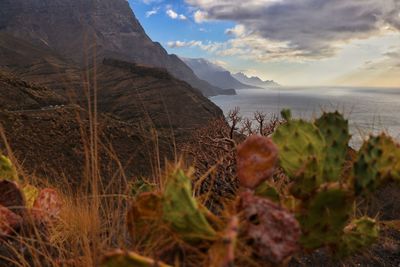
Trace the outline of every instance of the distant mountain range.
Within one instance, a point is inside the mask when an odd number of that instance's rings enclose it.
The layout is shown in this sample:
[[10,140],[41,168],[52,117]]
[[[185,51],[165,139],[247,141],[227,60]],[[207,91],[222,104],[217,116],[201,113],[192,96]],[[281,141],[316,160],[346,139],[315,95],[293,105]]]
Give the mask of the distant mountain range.
[[233,77],[230,72],[220,66],[209,61],[205,59],[199,58],[181,58],[194,72],[199,78],[204,80],[213,85],[225,89],[242,89],[247,88],[252,86],[242,83]]
[[255,86],[262,87],[280,86],[279,84],[272,80],[263,80],[258,77],[254,76],[250,77],[241,72],[238,73],[234,74],[233,73],[233,77],[237,79],[239,81],[243,83],[244,83]]
[[205,59],[201,58],[181,58],[194,72],[199,78],[204,80],[213,85],[225,89],[237,89],[256,88],[260,88],[268,86],[278,86],[278,84],[273,81],[263,81],[257,77],[248,77],[242,73],[233,74],[227,70],[220,66]]

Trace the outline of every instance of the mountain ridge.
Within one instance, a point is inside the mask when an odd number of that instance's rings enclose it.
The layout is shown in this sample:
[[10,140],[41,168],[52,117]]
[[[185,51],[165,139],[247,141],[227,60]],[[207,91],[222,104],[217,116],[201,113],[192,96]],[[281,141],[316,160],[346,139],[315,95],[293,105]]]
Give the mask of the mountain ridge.
[[256,76],[252,76],[250,77],[245,74],[241,72],[237,72],[239,73],[233,74],[233,75],[236,79],[244,83],[246,83],[255,86],[263,87],[280,86],[279,84],[272,80],[265,80],[265,81]]
[[239,81],[234,77],[232,75],[229,71],[222,67],[210,61],[203,58],[188,58],[180,57],[194,72],[198,77],[206,81],[215,86],[225,89],[231,89],[229,88],[238,89],[243,89],[253,87],[252,85],[246,84]]

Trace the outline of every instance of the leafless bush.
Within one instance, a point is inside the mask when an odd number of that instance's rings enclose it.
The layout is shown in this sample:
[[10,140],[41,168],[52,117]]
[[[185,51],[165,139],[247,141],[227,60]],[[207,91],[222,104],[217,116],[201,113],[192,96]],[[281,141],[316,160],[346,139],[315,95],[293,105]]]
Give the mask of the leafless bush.
[[214,120],[204,127],[195,132],[191,142],[184,145],[183,149],[185,158],[188,158],[188,163],[194,167],[195,173],[194,189],[196,194],[201,197],[205,204],[214,211],[221,207],[225,198],[229,198],[234,196],[238,186],[236,171],[236,145],[245,139],[249,135],[258,133],[264,135],[270,135],[280,122],[275,115],[268,121],[267,115],[261,112],[256,112],[252,119],[247,118],[243,119],[238,107],[228,113],[226,120],[222,119]]

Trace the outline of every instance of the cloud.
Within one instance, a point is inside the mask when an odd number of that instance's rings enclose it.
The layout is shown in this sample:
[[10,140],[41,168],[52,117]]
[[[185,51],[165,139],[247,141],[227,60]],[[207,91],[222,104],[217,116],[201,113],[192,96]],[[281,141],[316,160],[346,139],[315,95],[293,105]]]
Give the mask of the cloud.
[[[352,40],[369,38],[390,31],[400,31],[400,0],[359,0],[355,1],[341,0],[251,0],[244,1],[240,0],[185,0],[186,3],[197,9],[194,15],[195,21],[199,23],[209,20],[218,20],[235,21],[241,28],[228,29],[226,34],[231,34],[235,38],[242,39],[250,36],[253,38],[257,37],[274,44],[283,44],[282,49],[278,49],[278,53],[285,49],[305,58],[322,58],[334,56],[339,49]],[[238,34],[239,29],[241,34]]]
[[195,11],[193,15],[194,19],[195,22],[199,24],[200,24],[207,21],[208,19],[208,13],[200,10],[196,10],[198,11]]
[[142,2],[149,5],[150,4],[159,3],[163,2],[163,0],[142,0]]
[[245,30],[246,31],[244,26],[239,24],[232,28],[226,30],[225,33],[225,34],[232,35],[238,37],[243,36],[245,34]]
[[171,41],[167,43],[167,47],[176,49],[183,48],[198,48],[216,56],[236,56],[240,58],[253,60],[261,62],[267,62],[277,60],[284,58],[289,58],[292,60],[297,58],[302,61],[303,56],[301,51],[292,49],[287,43],[281,42],[272,42],[260,37],[256,35],[248,35],[238,38],[234,38],[224,42],[210,42],[212,41],[205,42],[197,40],[185,41]]
[[158,6],[157,8],[153,8],[152,10],[146,12],[145,14],[146,18],[148,18],[154,15],[158,14],[159,10]]
[[192,47],[199,47],[203,44],[202,43],[201,41],[182,41],[177,40],[179,41],[169,41],[167,44],[168,47],[171,48],[175,48]]
[[188,18],[185,15],[176,13],[173,9],[169,8],[166,10],[166,14],[172,19],[186,20]]

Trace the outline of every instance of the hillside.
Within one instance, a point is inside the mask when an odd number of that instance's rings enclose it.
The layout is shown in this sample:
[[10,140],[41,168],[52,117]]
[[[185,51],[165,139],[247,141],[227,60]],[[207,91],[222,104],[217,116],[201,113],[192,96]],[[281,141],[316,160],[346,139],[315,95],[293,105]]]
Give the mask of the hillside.
[[[87,101],[87,87],[93,100],[94,89],[97,93],[99,130],[103,147],[102,158],[104,165],[104,177],[111,177],[117,169],[117,159],[122,162],[123,170],[128,176],[150,174],[153,170],[154,156],[157,152],[163,158],[173,159],[174,143],[183,142],[189,138],[193,130],[218,117],[222,117],[222,111],[199,92],[187,83],[176,79],[165,70],[147,66],[143,66],[109,59],[85,70],[41,45],[33,45],[4,33],[0,37],[0,121],[11,148],[28,173],[54,179],[61,173],[72,180],[79,181],[83,175],[84,138],[82,132],[86,135],[90,125]],[[114,151],[116,157],[110,160],[109,151]],[[6,150],[2,139],[1,152]],[[158,134],[158,139],[153,136],[155,129]]]
[[[76,105],[69,104],[61,97],[49,89],[25,82],[2,71],[0,75],[0,121],[7,141],[13,153],[26,172],[54,181],[64,175],[69,182],[77,185],[81,182],[84,175],[85,150],[89,144],[90,128],[90,117],[86,110]],[[143,111],[135,110],[127,104],[124,108],[128,110],[127,114],[140,115],[129,120],[123,120],[116,116],[104,113],[98,114],[98,124],[101,170],[101,175],[109,182],[115,173],[121,171],[120,166],[124,166],[123,171],[128,178],[134,175],[151,175],[154,162],[154,156],[157,152],[164,157],[173,158],[173,151],[172,142],[176,140],[170,129],[167,118],[160,115],[154,107],[150,108],[149,116],[142,115]],[[190,126],[194,127],[198,126],[203,122],[195,120],[195,114],[191,113],[187,118],[180,121],[172,120],[172,127],[188,123],[192,119]],[[153,94],[154,104],[160,106],[168,100],[159,98]],[[202,115],[204,121],[211,116],[206,110],[202,112],[199,108],[194,110]],[[177,131],[176,135],[182,135],[187,138],[188,134],[187,130],[173,128]],[[195,92],[189,99],[182,96],[181,100],[191,104],[190,98],[196,98],[197,91],[190,89]],[[158,141],[152,137],[152,129],[157,129],[159,134]],[[0,151],[6,151],[5,140],[1,139],[0,144]],[[149,74],[143,80],[156,81],[154,77]],[[103,69],[113,71],[109,65]],[[133,77],[138,78],[137,74],[132,73]],[[187,89],[183,85],[181,90]],[[124,74],[117,69],[115,71]],[[175,80],[169,74],[170,79]]]
[[48,88],[35,86],[31,84],[21,80],[17,79],[8,73],[0,70],[0,110],[14,111],[21,110],[28,110],[39,109],[53,105],[63,105],[67,102],[64,98]]

